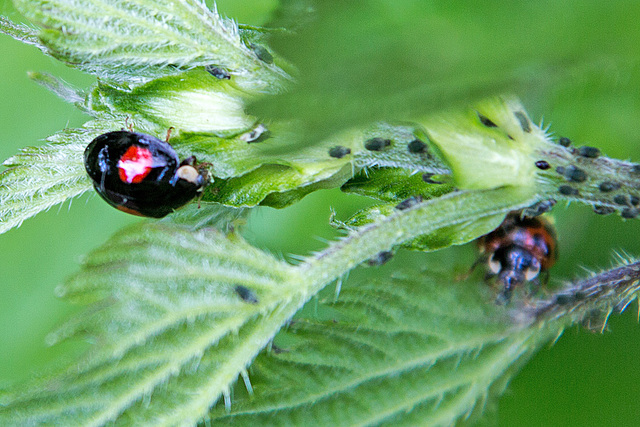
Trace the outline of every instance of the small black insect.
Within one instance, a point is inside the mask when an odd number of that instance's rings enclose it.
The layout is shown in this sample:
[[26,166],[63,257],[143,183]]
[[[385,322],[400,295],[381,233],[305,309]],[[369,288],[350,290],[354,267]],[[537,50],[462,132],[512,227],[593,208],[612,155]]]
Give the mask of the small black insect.
[[497,127],[497,125],[495,123],[485,116],[479,113],[477,113],[479,119],[482,124],[487,127]]
[[221,80],[226,79],[224,80],[228,80],[231,79],[231,75],[225,70],[221,68],[213,66],[205,66],[205,70],[213,76]]
[[381,151],[391,145],[391,141],[389,139],[379,138],[381,137],[376,137],[367,140],[364,145],[367,150],[372,151]]
[[616,209],[612,207],[600,205],[595,205],[593,211],[594,209],[594,213],[601,215],[608,215],[613,213],[617,210]]
[[589,158],[595,158],[599,157],[601,153],[599,149],[595,147],[583,146],[578,149],[578,155]]
[[390,260],[393,256],[392,252],[390,251],[381,251],[373,257],[368,260],[367,263],[370,266],[380,266],[384,264]]
[[563,185],[558,188],[560,194],[567,196],[578,196],[579,194],[579,190],[567,185]]
[[409,152],[414,154],[423,153],[427,151],[427,145],[422,141],[418,139],[415,139],[409,143],[407,147]]
[[402,201],[395,206],[395,209],[400,210],[405,210],[410,208],[422,202],[423,200],[422,196],[418,195],[419,196],[412,196]]
[[587,174],[581,169],[573,165],[569,165],[565,170],[564,175],[569,181],[576,182],[583,182],[587,180]]
[[561,137],[558,142],[558,144],[564,147],[569,147],[567,146],[571,145],[571,141],[570,139],[565,137]]
[[546,170],[550,168],[551,167],[549,163],[548,162],[543,160],[540,160],[535,162],[535,166],[540,169],[542,170]]
[[257,297],[254,292],[250,289],[244,286],[240,285],[235,285],[234,290],[243,301],[250,304],[258,304],[259,301]]
[[621,188],[621,184],[617,182],[606,181],[601,183],[600,183],[599,187],[598,187],[601,192],[609,192],[614,191],[620,188]]
[[331,157],[340,159],[347,155],[351,153],[351,149],[343,146],[335,146],[330,149],[328,153]]

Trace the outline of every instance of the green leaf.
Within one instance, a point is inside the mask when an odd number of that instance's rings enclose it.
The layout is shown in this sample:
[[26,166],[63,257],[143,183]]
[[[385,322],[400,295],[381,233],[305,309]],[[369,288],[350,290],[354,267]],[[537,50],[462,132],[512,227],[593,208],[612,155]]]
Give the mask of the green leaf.
[[83,165],[83,155],[86,143],[99,134],[88,130],[67,130],[48,138],[49,144],[39,147],[28,147],[23,149],[15,156],[8,159],[2,164],[9,168],[0,174],[0,233],[18,226],[26,219],[42,211],[83,193],[92,187]]
[[397,425],[451,425],[473,414],[480,416],[487,402],[502,394],[507,383],[530,357],[547,343],[557,338],[567,326],[593,317],[594,309],[605,317],[614,309],[619,312],[638,296],[640,264],[633,262],[578,282],[532,305],[521,300],[506,307],[493,304],[494,293],[479,279],[460,281],[447,274],[407,269],[395,272],[393,277],[346,284],[337,302],[332,298],[322,300],[296,318],[287,329],[276,337],[274,348],[258,356],[249,372],[253,387],[252,396],[237,385],[230,413],[219,406],[211,412],[212,422],[237,425],[308,425],[375,425],[383,423]]
[[453,190],[449,182],[451,178],[447,175],[413,173],[406,169],[396,168],[371,168],[359,173],[341,187],[342,191],[378,199],[384,201],[397,203],[410,197],[417,196],[427,199],[441,196]]
[[[446,165],[434,154],[434,150],[424,141],[424,152],[411,153],[406,146],[416,140],[423,132],[419,126],[379,123],[362,129],[353,129],[330,137],[317,144],[304,145],[294,124],[269,124],[267,136],[258,142],[247,142],[242,135],[232,138],[215,138],[199,135],[185,136],[183,142],[177,142],[177,148],[181,144],[200,159],[211,163],[213,175],[224,179],[215,181],[205,192],[204,199],[234,206],[253,206],[260,204],[278,207],[283,207],[318,189],[339,187],[360,170],[376,166],[384,166],[402,168],[417,172],[448,173]],[[384,141],[385,146],[378,150],[367,149],[367,144],[373,140]]]
[[40,43],[35,30],[25,25],[17,24],[13,22],[4,16],[0,16],[0,32],[9,35],[15,39],[37,47],[46,53],[46,47]]
[[210,228],[194,231],[192,227],[156,223],[128,228],[115,235],[106,245],[92,253],[85,262],[83,271],[57,290],[59,294],[76,303],[91,304],[82,314],[50,336],[50,343],[75,336],[89,336],[98,343],[78,366],[24,393],[15,394],[9,407],[0,408],[2,424],[55,422],[65,424],[102,425],[117,418],[122,422],[140,425],[146,423],[156,425],[195,424],[227,389],[231,383],[301,303],[292,288],[298,277],[294,268],[251,246],[234,234],[225,234]]
[[176,135],[180,132],[185,132],[223,137],[232,136],[249,130],[257,120],[245,114],[244,105],[249,95],[238,87],[236,80],[221,80],[211,75],[202,68],[174,76],[158,78],[132,89],[124,89],[99,82],[90,92],[85,102],[85,108],[97,113],[129,117],[134,127],[150,128],[162,132],[172,126],[176,131]]
[[272,93],[282,89],[289,76],[275,65],[264,61],[242,40],[237,25],[233,21],[223,18],[214,10],[209,10],[204,3],[194,0],[119,2],[96,0],[69,1],[65,0],[16,0],[16,6],[23,14],[43,27],[39,34],[40,41],[47,47],[49,53],[60,60],[103,78],[127,85],[139,83],[168,74],[173,74],[199,66],[215,65],[234,73],[237,83],[247,90],[255,93],[266,92]]
[[295,37],[274,38],[272,46],[300,69],[298,83],[294,90],[272,98],[260,100],[251,113],[275,119],[302,119],[309,138],[320,139],[330,132],[379,120],[403,120],[453,107],[459,107],[500,93],[513,92],[536,99],[543,93],[548,93],[565,82],[569,84],[587,73],[599,73],[603,81],[614,80],[624,65],[638,64],[639,56],[636,47],[640,42],[640,33],[633,17],[639,14],[638,4],[632,1],[622,1],[604,6],[597,0],[572,0],[564,2],[546,0],[530,3],[495,1],[473,9],[445,2],[360,0],[351,2],[326,0],[311,2],[314,17],[308,20]]
[[73,337],[89,337],[97,343],[84,358],[59,374],[19,388],[4,396],[6,405],[0,409],[0,423],[75,423],[101,425],[116,419],[127,424],[194,424],[205,416],[210,406],[223,396],[228,402],[230,386],[290,318],[317,292],[384,248],[452,225],[528,205],[530,195],[515,189],[491,190],[492,198],[479,192],[455,193],[400,212],[354,233],[296,267],[287,264],[251,246],[235,234],[224,234],[211,228],[200,229],[163,222],[150,223],[125,229],[88,257],[81,272],[57,291],[67,299],[88,307],[50,337],[50,343]]

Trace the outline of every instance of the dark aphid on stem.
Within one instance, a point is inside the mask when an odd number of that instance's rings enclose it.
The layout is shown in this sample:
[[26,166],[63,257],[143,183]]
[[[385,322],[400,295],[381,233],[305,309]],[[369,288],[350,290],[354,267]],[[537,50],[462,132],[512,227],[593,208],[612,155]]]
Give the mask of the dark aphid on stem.
[[557,241],[555,231],[550,222],[543,217],[527,218],[522,216],[521,212],[511,212],[497,229],[477,240],[481,256],[474,265],[485,263],[487,267],[486,280],[493,279],[502,288],[496,300],[500,304],[505,304],[509,302],[515,288],[529,282],[531,292],[535,293],[540,285],[540,277],[541,273],[545,275],[543,282],[548,282],[548,270],[555,262],[557,258]]
[[578,190],[568,185],[563,185],[558,188],[559,193],[566,196],[577,196],[580,194]]
[[272,64],[273,62],[273,57],[269,51],[263,46],[254,43],[250,43],[252,44],[249,44],[249,48],[253,51],[257,58],[263,62],[268,64]]
[[329,156],[335,158],[339,159],[351,153],[351,149],[343,146],[335,146],[331,148],[330,148],[328,152]]
[[554,207],[557,202],[555,199],[547,199],[549,200],[544,200],[537,203],[523,210],[523,215],[527,217],[535,217],[550,211]]
[[587,179],[587,175],[585,171],[573,165],[569,165],[564,171],[564,175],[569,181],[574,182],[585,182]]
[[210,66],[205,66],[205,70],[210,74],[218,79],[223,80],[223,79],[227,80],[231,79],[231,75],[225,70],[221,68],[208,65]]
[[395,209],[400,210],[405,210],[410,208],[422,202],[423,200],[422,196],[418,195],[416,196],[412,196],[402,201],[395,206]]
[[535,162],[535,166],[540,169],[542,170],[546,170],[550,168],[551,167],[549,163],[547,161],[543,160],[540,160]]
[[640,211],[636,208],[630,207],[622,210],[621,213],[622,218],[629,219],[637,218],[640,213]]
[[599,215],[608,215],[613,213],[617,210],[616,209],[612,207],[600,205],[596,205],[595,207],[594,205],[594,213],[598,214]]
[[259,301],[257,297],[254,292],[250,289],[244,286],[240,285],[235,285],[234,290],[243,301],[250,304],[258,304]]
[[367,140],[364,145],[367,150],[372,151],[381,151],[390,146],[392,142],[388,139],[380,138],[381,137],[376,137]]
[[367,263],[370,266],[379,266],[383,265],[387,262],[393,257],[393,253],[390,251],[381,251],[373,257],[368,260]]
[[613,199],[614,203],[615,203],[619,205],[628,205],[629,203],[629,202],[628,198],[624,195],[616,195]]
[[409,152],[415,154],[423,153],[427,151],[427,145],[422,141],[418,139],[416,139],[408,143],[407,147]]
[[571,141],[570,139],[565,137],[561,137],[558,141],[558,144],[564,147],[569,147],[567,146],[571,145]]
[[622,185],[617,182],[605,181],[599,184],[599,190],[602,192],[609,192],[614,191],[621,188]]
[[583,157],[592,158],[596,158],[600,156],[600,151],[598,148],[594,147],[587,146],[583,146],[578,149],[578,155]]
[[521,111],[518,111],[514,113],[514,115],[519,122],[520,125],[522,129],[525,133],[530,133],[531,131],[531,126],[529,121],[525,113]]
[[485,116],[479,113],[477,113],[479,119],[482,124],[487,127],[497,127],[497,124],[496,124],[491,120]]

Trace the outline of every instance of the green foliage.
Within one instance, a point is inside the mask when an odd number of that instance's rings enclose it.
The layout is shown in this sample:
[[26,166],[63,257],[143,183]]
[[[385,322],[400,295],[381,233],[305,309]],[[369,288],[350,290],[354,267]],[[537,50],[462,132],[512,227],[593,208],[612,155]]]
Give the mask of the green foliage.
[[[47,74],[31,74],[33,79],[93,117],[79,129],[69,129],[50,137],[46,146],[25,149],[4,163],[10,168],[0,174],[0,233],[18,225],[26,218],[90,189],[81,153],[94,136],[129,124],[161,139],[172,126],[171,143],[183,158],[192,155],[208,165],[213,179],[200,200],[162,220],[123,229],[84,260],[81,271],[56,290],[59,296],[83,308],[48,338],[51,343],[86,338],[95,343],[82,357],[32,381],[7,388],[0,397],[2,425],[59,424],[193,425],[210,419],[229,423],[322,424],[452,424],[471,414],[480,414],[486,402],[501,394],[507,382],[531,355],[573,323],[603,326],[610,312],[625,308],[637,296],[639,269],[633,261],[540,296],[516,295],[509,306],[494,305],[495,293],[477,274],[463,280],[452,271],[440,273],[393,266],[379,268],[376,280],[349,281],[339,293],[343,278],[365,263],[375,267],[401,248],[433,251],[470,242],[498,227],[507,212],[529,208],[547,200],[575,200],[629,218],[638,216],[640,166],[554,142],[513,96],[478,97],[564,75],[551,69],[554,63],[567,60],[573,71],[616,54],[628,62],[625,45],[612,50],[572,42],[545,55],[518,31],[490,59],[467,51],[474,43],[484,49],[502,35],[516,7],[480,9],[477,19],[491,17],[499,29],[479,37],[477,31],[453,40],[442,22],[459,22],[463,12],[454,7],[446,10],[406,0],[395,6],[372,0],[356,5],[329,2],[317,6],[316,19],[292,32],[239,25],[194,0],[115,2],[96,0],[18,0],[19,9],[42,28],[38,31],[1,19],[0,30],[100,79],[92,87],[80,91]],[[379,200],[382,204],[362,209],[346,221],[333,221],[347,233],[294,266],[250,244],[240,234],[247,206],[287,207],[314,191],[331,188]],[[273,22],[302,22],[306,3],[286,2]],[[271,50],[270,39],[301,68],[295,90],[276,96],[292,86],[291,66]],[[547,25],[564,24],[563,33],[582,27],[576,17],[564,22],[552,13]],[[530,17],[553,11],[554,3],[529,6]],[[588,2],[582,10],[586,23],[597,17],[595,4]],[[432,61],[449,52],[461,52],[460,61]],[[335,299],[320,292],[334,281],[338,286]],[[626,43],[635,47],[637,29],[632,30]],[[359,31],[373,21],[375,33]],[[530,60],[522,60],[523,47],[529,47]],[[622,11],[623,2],[613,6],[613,15]],[[545,33],[542,45],[549,45],[551,34]]]
[[83,193],[90,188],[90,182],[83,167],[82,158],[88,135],[99,135],[86,130],[71,130],[62,132],[53,136],[47,140],[52,143],[41,147],[29,147],[22,150],[17,155],[5,160],[3,165],[9,168],[1,174],[0,197],[0,233],[20,225],[24,220],[42,211]]
[[314,15],[301,27],[295,37],[279,36],[272,43],[275,49],[300,67],[298,83],[294,90],[273,98],[261,100],[251,112],[279,119],[295,116],[303,120],[311,138],[325,136],[328,132],[327,124],[332,123],[331,129],[359,125],[378,120],[402,120],[479,100],[497,93],[512,92],[537,95],[551,90],[557,85],[591,74],[598,74],[604,82],[616,79],[622,65],[639,63],[636,47],[640,41],[640,32],[634,20],[640,12],[637,2],[626,0],[613,2],[604,10],[598,0],[558,2],[545,0],[523,5],[517,2],[500,1],[474,6],[435,1],[401,0],[390,2],[382,0],[362,0],[354,2],[329,1],[313,2]]
[[24,15],[46,28],[38,34],[40,41],[54,57],[100,77],[122,84],[132,85],[168,74],[174,74],[196,66],[214,65],[237,72],[249,91],[272,91],[288,77],[277,67],[260,60],[255,53],[244,42],[235,23],[219,16],[215,10],[208,9],[205,4],[195,0],[184,0],[167,3],[163,1],[147,0],[140,4],[96,0],[73,3],[64,0],[48,1],[17,0],[15,4]]

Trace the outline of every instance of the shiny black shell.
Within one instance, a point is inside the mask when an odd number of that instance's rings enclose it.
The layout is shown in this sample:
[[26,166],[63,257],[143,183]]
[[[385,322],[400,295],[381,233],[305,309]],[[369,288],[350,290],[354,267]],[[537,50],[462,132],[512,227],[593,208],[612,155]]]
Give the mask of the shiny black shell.
[[84,160],[86,170],[100,196],[111,205],[120,210],[134,215],[158,218],[163,217],[195,198],[208,179],[200,172],[194,182],[179,177],[177,172],[182,165],[175,151],[170,144],[149,135],[122,130],[103,134],[95,138],[85,149]]

